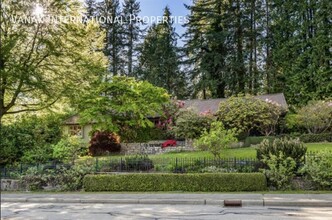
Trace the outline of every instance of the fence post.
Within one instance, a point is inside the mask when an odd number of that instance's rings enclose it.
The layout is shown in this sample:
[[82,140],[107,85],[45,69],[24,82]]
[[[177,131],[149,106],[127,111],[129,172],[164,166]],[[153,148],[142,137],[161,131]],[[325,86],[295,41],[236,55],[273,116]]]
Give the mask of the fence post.
[[178,167],[177,169],[178,165],[178,158],[176,158],[175,169],[176,172],[178,172]]
[[22,176],[23,170],[22,163],[20,163],[20,173]]
[[236,157],[234,157],[234,167],[236,170],[237,166],[236,161]]
[[120,170],[118,171],[122,172],[122,156],[120,159]]
[[98,158],[96,158],[96,162],[95,169],[97,173],[98,171]]

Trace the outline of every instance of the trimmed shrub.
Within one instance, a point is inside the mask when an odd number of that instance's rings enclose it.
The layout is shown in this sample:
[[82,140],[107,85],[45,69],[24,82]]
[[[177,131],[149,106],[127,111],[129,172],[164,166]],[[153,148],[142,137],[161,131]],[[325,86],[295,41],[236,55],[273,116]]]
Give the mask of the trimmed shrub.
[[93,156],[99,156],[106,155],[113,152],[120,152],[121,148],[119,137],[119,136],[107,131],[99,131],[95,132],[90,142],[89,150],[89,154]]
[[306,153],[307,149],[301,141],[297,139],[293,139],[284,138],[280,139],[276,139],[272,141],[265,139],[262,143],[258,145],[257,152],[257,159],[260,160],[267,159],[271,158],[271,155],[275,155],[278,156],[281,152],[285,159],[289,157],[295,160],[297,165],[303,163],[304,157]]
[[323,142],[327,141],[328,142],[332,142],[332,133],[323,133],[319,134],[304,134],[300,136],[299,137],[300,140],[305,143],[310,143]]
[[257,145],[261,143],[264,139],[268,139],[269,141],[273,141],[274,139],[286,137],[289,138],[297,138],[301,141],[305,143],[309,143],[326,142],[332,142],[332,133],[323,133],[321,134],[288,134],[276,136],[252,136],[248,137],[245,139],[243,147],[249,147],[252,145]]
[[201,192],[221,192],[244,191],[261,191],[266,190],[266,179],[264,175],[260,173],[252,173],[248,174],[238,173],[228,173],[226,174],[131,174],[109,175],[86,175],[83,181],[85,191],[89,192],[108,191],[134,191],[138,192],[153,191],[178,191]]

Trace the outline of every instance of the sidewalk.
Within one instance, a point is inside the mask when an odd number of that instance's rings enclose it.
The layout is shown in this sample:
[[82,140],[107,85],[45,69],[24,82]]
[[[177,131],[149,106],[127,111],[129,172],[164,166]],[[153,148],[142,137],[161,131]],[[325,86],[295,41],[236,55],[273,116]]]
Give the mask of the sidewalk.
[[161,204],[194,205],[219,205],[224,206],[225,202],[235,203],[239,203],[243,206],[287,206],[310,207],[332,207],[332,192],[329,194],[242,194],[198,193],[189,194],[181,193],[53,193],[47,193],[43,194],[35,193],[7,193],[1,192],[1,202],[10,202],[41,203],[101,203],[124,204]]

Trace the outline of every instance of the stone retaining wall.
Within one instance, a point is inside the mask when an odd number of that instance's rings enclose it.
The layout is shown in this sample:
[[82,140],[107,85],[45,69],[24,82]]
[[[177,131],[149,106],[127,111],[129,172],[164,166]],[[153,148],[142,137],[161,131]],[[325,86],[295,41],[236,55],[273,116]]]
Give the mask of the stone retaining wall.
[[1,191],[16,191],[20,190],[21,187],[18,180],[8,179],[1,179]]
[[142,143],[123,143],[121,144],[122,148],[122,152],[126,154],[160,154],[168,152],[172,152],[191,151],[195,151],[195,149],[193,148],[191,143],[187,141],[177,141],[177,146],[171,146],[164,148],[162,148],[162,143],[166,142],[164,141],[150,141],[152,142]]

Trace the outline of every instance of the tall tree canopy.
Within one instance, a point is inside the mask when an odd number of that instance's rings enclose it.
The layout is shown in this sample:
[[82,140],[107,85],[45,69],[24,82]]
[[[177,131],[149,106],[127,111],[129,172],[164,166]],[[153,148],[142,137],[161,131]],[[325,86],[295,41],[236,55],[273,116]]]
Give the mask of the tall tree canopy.
[[119,0],[105,0],[98,2],[96,14],[101,20],[103,19],[107,21],[100,24],[102,28],[106,33],[104,53],[108,58],[109,62],[109,66],[108,71],[110,74],[104,78],[107,82],[110,79],[112,75],[119,75],[124,74],[125,70],[124,69],[124,59],[122,55],[124,42],[123,41],[123,36],[124,28],[121,14],[121,10]]
[[176,96],[178,98],[184,98],[186,95],[186,81],[184,73],[180,69],[180,61],[179,48],[177,45],[178,36],[175,31],[173,18],[172,20],[170,10],[167,6],[164,10],[163,18],[163,22],[157,24],[153,24],[149,29],[141,47],[141,52],[139,60],[140,76],[143,79],[148,81],[157,86],[165,88],[172,96]]
[[[56,22],[41,20],[46,16],[80,16],[79,12],[82,8],[80,2],[76,0],[66,0],[40,1],[42,4],[36,4],[35,1],[30,0],[22,2],[17,2],[9,0],[2,0],[1,10],[0,59],[0,121],[5,115],[38,110],[49,107],[63,97],[72,97],[79,93],[79,91],[85,89],[103,73],[106,62],[102,53],[97,52],[102,46],[103,39],[98,30],[98,25],[92,22],[85,24],[81,22]],[[33,16],[39,20],[23,20],[26,15]]]
[[293,104],[304,104],[313,99],[323,99],[332,95],[332,51],[331,18],[330,13],[332,6],[329,0],[316,1],[312,0],[291,1],[275,0],[231,0],[227,1],[213,0],[194,0],[192,5],[186,6],[189,11],[189,23],[185,25],[186,29],[185,38],[185,49],[187,57],[186,61],[188,72],[194,84],[194,96],[200,96],[204,98],[213,97],[225,97],[240,93],[247,93],[251,94],[284,92],[289,102]]
[[123,4],[123,10],[122,15],[124,19],[124,30],[123,34],[124,42],[124,50],[125,56],[124,60],[126,67],[125,71],[126,75],[131,77],[135,76],[134,71],[137,64],[138,46],[140,38],[141,39],[143,31],[141,29],[142,23],[137,19],[141,10],[139,2],[135,0],[125,0]]

